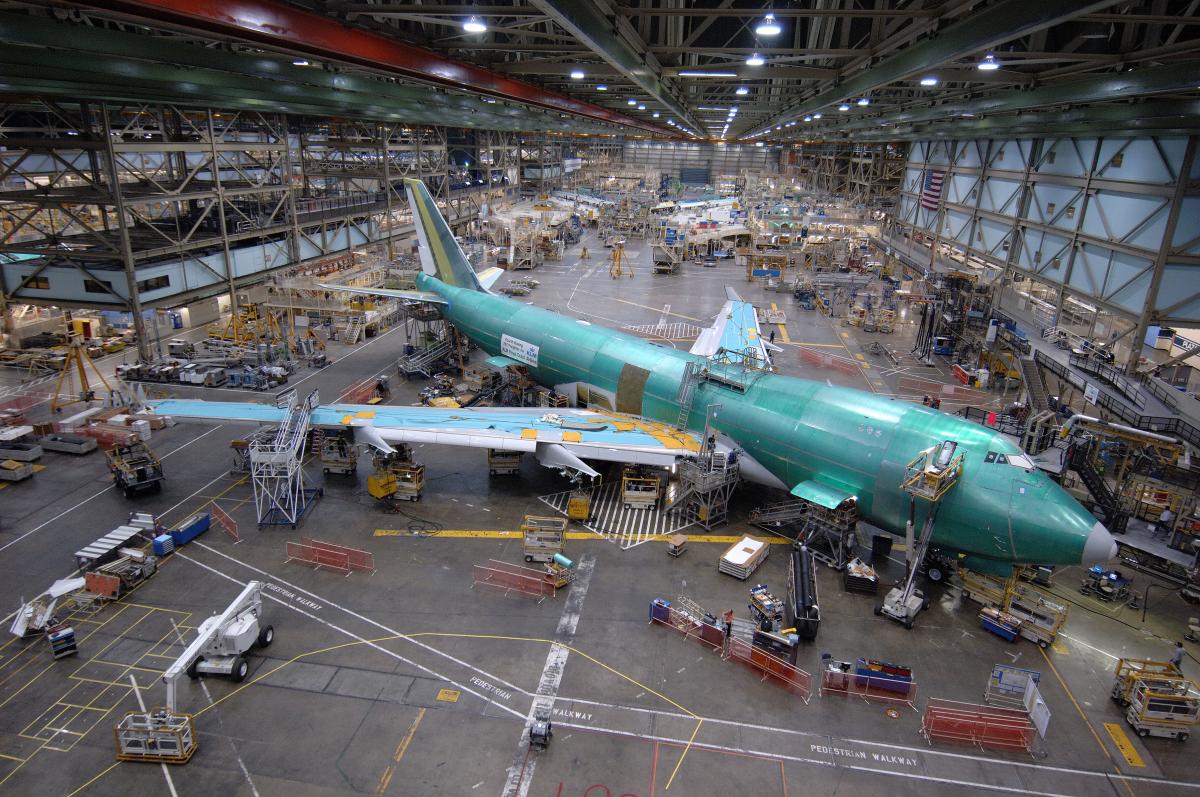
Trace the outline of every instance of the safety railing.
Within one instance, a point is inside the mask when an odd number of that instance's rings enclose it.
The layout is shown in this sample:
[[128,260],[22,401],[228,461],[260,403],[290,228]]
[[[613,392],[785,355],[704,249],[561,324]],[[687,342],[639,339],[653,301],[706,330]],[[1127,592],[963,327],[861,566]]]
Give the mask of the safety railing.
[[554,580],[543,571],[490,559],[485,563],[472,566],[473,587],[482,586],[502,590],[505,594],[514,593],[528,597],[536,598],[539,602],[546,597],[555,597],[556,591]]
[[241,541],[237,522],[228,514],[213,500],[210,509],[210,513],[213,521],[220,525],[227,535],[233,540],[235,544]]
[[927,395],[938,398],[977,403],[985,403],[989,398],[988,394],[983,391],[959,385],[952,385],[916,377],[902,376],[898,378],[898,385],[902,393],[917,395]]
[[[1136,428],[1161,434],[1173,435],[1195,446],[1200,446],[1200,429],[1185,419],[1176,417],[1143,416],[1134,408],[1117,399],[1109,393],[1100,392],[1096,402],[1097,406]],[[1086,389],[1088,383],[1082,377],[1054,358],[1043,354],[1038,349],[1034,355],[1036,362],[1062,380],[1072,385],[1081,392]]]
[[1068,365],[1090,374],[1106,381],[1132,403],[1138,409],[1145,409],[1145,398],[1142,394],[1137,383],[1130,379],[1118,369],[1092,356],[1071,353],[1068,357]]
[[1026,711],[959,702],[935,698],[930,698],[923,713],[921,733],[931,745],[936,741],[956,742],[994,750],[1020,750],[1032,754],[1037,730]]
[[860,674],[854,671],[833,670],[827,668],[822,673],[820,692],[822,698],[829,695],[855,697],[867,702],[880,701],[905,704],[916,710],[917,685],[915,681]]
[[317,540],[303,538],[298,542],[286,542],[288,561],[297,561],[312,565],[317,568],[327,567],[341,571],[348,575],[353,571],[367,572],[373,574],[375,570],[373,555],[366,551]]
[[760,680],[771,680],[798,695],[807,704],[811,694],[811,674],[739,638],[731,637],[728,641],[726,658],[743,664],[762,675]]
[[693,638],[718,651],[723,651],[726,637],[723,627],[704,622],[667,604],[666,602],[657,599],[651,602],[649,619],[651,623],[657,623],[675,629],[686,638]]

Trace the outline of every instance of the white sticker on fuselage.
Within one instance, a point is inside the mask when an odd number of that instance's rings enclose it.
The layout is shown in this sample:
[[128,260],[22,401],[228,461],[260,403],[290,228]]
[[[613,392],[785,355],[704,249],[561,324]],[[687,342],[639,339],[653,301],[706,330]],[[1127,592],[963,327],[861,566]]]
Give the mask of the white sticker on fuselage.
[[539,347],[506,334],[502,334],[501,341],[501,354],[507,356],[531,366],[538,367]]

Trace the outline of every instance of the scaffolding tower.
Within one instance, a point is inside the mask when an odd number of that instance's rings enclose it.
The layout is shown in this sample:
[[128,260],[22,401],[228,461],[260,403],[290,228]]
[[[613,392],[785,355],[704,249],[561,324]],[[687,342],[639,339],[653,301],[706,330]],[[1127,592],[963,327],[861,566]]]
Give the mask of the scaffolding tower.
[[727,521],[729,500],[740,478],[738,465],[724,452],[712,451],[695,458],[681,460],[678,467],[679,483],[678,492],[666,509],[681,512],[685,523],[699,525],[708,531]]
[[249,456],[258,526],[277,525],[290,525],[293,529],[323,491],[319,489],[306,489],[304,484],[303,461],[311,414],[319,403],[318,390],[313,390],[304,401],[300,401],[296,389],[291,389],[279,395],[275,405],[288,413],[273,438],[252,441]]

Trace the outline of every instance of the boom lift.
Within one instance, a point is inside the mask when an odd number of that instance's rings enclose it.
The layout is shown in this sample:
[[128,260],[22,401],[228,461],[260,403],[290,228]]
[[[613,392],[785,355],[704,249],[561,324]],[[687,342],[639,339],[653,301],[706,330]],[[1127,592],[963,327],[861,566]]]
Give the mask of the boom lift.
[[[926,608],[927,600],[923,593],[915,588],[919,565],[924,559],[930,544],[941,500],[956,484],[962,471],[963,455],[955,455],[957,442],[948,440],[922,452],[906,466],[905,477],[901,487],[910,496],[910,516],[906,526],[906,576],[903,584],[893,587],[875,611],[876,615],[883,615],[904,624],[906,628],[911,629],[919,612]],[[929,501],[930,507],[915,546],[914,535],[917,498]]]
[[199,627],[197,637],[161,676],[167,690],[166,708],[174,714],[176,705],[176,684],[183,673],[194,679],[202,674],[226,676],[239,683],[248,675],[249,665],[244,655],[254,646],[265,647],[270,645],[274,636],[273,626],[260,624],[262,606],[261,591],[263,582],[251,581],[232,603],[220,614],[205,619]]

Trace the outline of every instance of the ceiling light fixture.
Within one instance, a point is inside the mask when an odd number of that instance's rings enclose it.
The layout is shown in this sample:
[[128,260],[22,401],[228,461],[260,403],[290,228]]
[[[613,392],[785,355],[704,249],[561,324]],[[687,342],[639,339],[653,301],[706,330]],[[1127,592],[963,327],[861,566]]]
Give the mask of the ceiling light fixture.
[[923,86],[929,87],[937,85],[939,81],[937,77],[933,76],[925,76],[920,81],[920,85]]
[[844,112],[849,110],[850,106],[846,103],[843,103],[838,106],[838,110]]
[[814,113],[813,116],[814,119],[818,119],[822,118],[822,114],[818,112],[819,113]]
[[645,111],[646,110],[646,106],[644,104],[640,104],[637,106],[637,110],[641,111]]
[[733,72],[715,71],[698,71],[686,70],[676,73],[680,77],[737,77],[737,73]]
[[607,91],[608,87],[603,84],[601,84],[596,86],[596,90],[599,91]]
[[292,64],[296,66],[311,66],[310,61],[301,58],[293,60]]
[[745,65],[755,67],[765,65],[765,59],[756,52],[747,57]]
[[570,74],[571,79],[577,80],[581,80],[585,77],[585,73],[580,70],[573,70]]
[[779,34],[782,29],[772,13],[768,13],[754,30],[756,34],[762,36],[774,36]]
[[736,89],[735,93],[738,95],[746,95],[749,93],[749,89],[745,86],[741,86]]
[[867,107],[870,103],[870,99],[864,96],[859,98],[855,103],[860,107]]
[[652,117],[654,118],[658,118],[660,117],[660,113],[658,112],[653,112]]
[[985,55],[984,59],[977,64],[977,69],[984,71],[994,71],[1000,69],[1000,64],[992,53],[989,53]]
[[636,100],[631,98],[627,100],[627,105],[632,106],[638,105]]
[[803,121],[807,122],[811,122],[814,118],[810,115],[806,115],[803,120]]
[[470,16],[463,24],[463,30],[468,33],[483,33],[487,31],[487,25],[477,16]]

